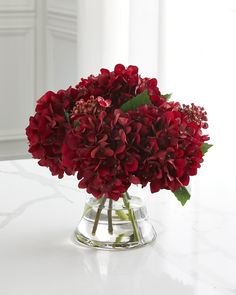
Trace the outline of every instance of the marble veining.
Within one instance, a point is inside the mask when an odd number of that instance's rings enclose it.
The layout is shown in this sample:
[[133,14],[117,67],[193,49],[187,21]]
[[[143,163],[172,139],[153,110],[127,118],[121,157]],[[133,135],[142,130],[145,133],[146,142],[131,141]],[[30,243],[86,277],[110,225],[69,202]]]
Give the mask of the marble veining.
[[235,210],[236,200],[236,194],[233,190],[225,198],[227,202],[223,202],[221,198],[221,189],[214,186],[210,176],[207,184],[200,178],[201,186],[196,186],[191,190],[197,192],[183,209],[174,198],[169,198],[169,192],[162,192],[154,196],[146,198],[150,219],[157,231],[157,241],[152,245],[139,249],[123,252],[100,251],[77,246],[72,241],[71,236],[83,210],[85,192],[77,189],[77,178],[67,177],[61,180],[51,176],[47,169],[38,166],[36,160],[0,161],[0,295],[33,295],[116,294],[120,294],[201,295],[236,295],[236,238],[235,234],[236,220]]

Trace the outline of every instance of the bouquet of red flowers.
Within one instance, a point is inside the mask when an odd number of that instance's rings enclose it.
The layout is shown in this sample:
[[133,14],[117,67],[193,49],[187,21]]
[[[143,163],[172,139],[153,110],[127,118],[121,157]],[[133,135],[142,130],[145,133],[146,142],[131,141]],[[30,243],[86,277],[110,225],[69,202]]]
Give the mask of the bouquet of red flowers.
[[170,95],[161,94],[155,78],[143,78],[139,75],[137,66],[129,66],[125,68],[122,64],[117,64],[112,72],[103,68],[97,76],[91,75],[86,79],[82,79],[75,88],[70,87],[66,90],[61,90],[56,93],[49,91],[38,100],[34,116],[30,118],[26,132],[29,142],[29,151],[35,158],[39,159],[39,165],[48,167],[52,174],[62,178],[64,173],[71,175],[77,174],[79,182],[79,188],[85,188],[87,192],[99,199],[103,197],[117,201],[127,191],[131,184],[140,184],[143,188],[149,183],[152,194],[162,189],[171,190],[184,206],[190,195],[186,188],[190,180],[190,176],[196,175],[203,161],[203,156],[211,145],[206,143],[210,138],[202,132],[208,127],[207,115],[203,108],[193,105],[182,105],[178,102],[169,101]]

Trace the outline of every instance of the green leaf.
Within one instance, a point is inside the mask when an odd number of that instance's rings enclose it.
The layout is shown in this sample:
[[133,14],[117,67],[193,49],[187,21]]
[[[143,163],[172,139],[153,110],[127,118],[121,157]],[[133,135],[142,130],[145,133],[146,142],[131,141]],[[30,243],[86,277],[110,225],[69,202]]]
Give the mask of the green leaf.
[[200,150],[201,150],[203,157],[208,150],[210,148],[214,145],[206,143],[205,143],[202,143]]
[[173,93],[168,93],[170,94],[165,94],[163,95],[162,93],[161,97],[165,99],[167,101],[171,98],[172,94]]
[[69,113],[65,110],[64,109],[64,114],[67,122],[70,123],[70,117]]
[[[125,235],[127,234],[123,233],[119,235],[118,235],[116,239],[114,244],[121,243],[123,237],[127,236]],[[115,248],[115,245],[114,246]]]
[[123,104],[120,108],[123,112],[126,112],[130,110],[134,110],[140,106],[146,104],[151,104],[151,101],[147,91],[146,89],[145,91],[132,98]]
[[181,187],[177,190],[174,193],[177,199],[181,202],[182,206],[184,206],[188,199],[189,201],[190,197],[190,194],[187,189],[187,188],[183,186]]
[[129,216],[122,210],[116,210],[116,212],[117,216],[121,219],[119,220],[125,221],[129,220]]
[[74,127],[75,129],[79,126],[80,122],[79,120],[75,120],[74,123]]

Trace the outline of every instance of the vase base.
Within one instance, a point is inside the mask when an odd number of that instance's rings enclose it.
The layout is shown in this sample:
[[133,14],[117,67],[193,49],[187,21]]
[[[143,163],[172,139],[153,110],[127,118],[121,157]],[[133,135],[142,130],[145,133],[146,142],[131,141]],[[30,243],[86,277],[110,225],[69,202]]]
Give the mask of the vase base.
[[73,240],[76,244],[84,246],[91,248],[93,248],[105,250],[125,250],[129,249],[142,247],[147,245],[150,244],[155,241],[157,235],[156,232],[152,226],[151,232],[149,235],[149,239],[143,240],[145,239],[143,239],[139,241],[119,242],[99,241],[97,240],[88,238],[83,235],[76,230],[73,237]]

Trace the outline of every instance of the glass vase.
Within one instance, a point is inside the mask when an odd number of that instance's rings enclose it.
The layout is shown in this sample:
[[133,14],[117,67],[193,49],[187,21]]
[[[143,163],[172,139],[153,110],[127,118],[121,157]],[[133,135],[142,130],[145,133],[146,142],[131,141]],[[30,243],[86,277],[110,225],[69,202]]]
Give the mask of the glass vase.
[[143,201],[140,197],[133,196],[129,196],[128,193],[124,193],[119,199],[118,201],[114,201],[105,197],[97,199],[92,196],[88,196],[82,217],[75,231],[74,237],[76,242],[81,243],[87,246],[102,249],[128,249],[143,246],[154,241],[156,237],[156,233],[153,227],[149,222],[146,208]]

